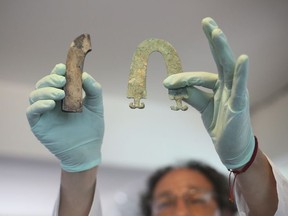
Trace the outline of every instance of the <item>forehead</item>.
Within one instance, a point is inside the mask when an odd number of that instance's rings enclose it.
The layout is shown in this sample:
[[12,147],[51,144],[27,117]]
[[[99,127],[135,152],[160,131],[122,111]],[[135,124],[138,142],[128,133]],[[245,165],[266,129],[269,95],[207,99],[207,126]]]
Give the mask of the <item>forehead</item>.
[[172,193],[174,194],[178,194],[190,188],[198,188],[210,190],[214,188],[211,182],[201,173],[199,171],[186,168],[178,168],[180,169],[175,169],[170,171],[163,176],[156,185],[153,194],[154,197],[161,193],[166,192]]

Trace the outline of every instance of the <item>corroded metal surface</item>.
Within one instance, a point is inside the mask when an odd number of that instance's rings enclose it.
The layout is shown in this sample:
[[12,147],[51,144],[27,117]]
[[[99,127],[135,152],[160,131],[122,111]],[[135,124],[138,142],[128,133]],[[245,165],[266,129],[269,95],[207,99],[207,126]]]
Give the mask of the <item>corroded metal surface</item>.
[[83,34],[78,37],[72,42],[68,51],[66,63],[66,84],[64,88],[65,93],[65,97],[62,102],[62,110],[66,112],[82,112],[82,75],[84,62],[86,54],[91,50],[91,43],[89,34]]
[[[129,77],[128,86],[127,98],[131,98],[135,100],[128,106],[133,109],[137,108],[142,109],[145,107],[145,103],[140,102],[141,99],[145,99],[147,97],[146,86],[146,76],[148,59],[150,54],[155,51],[161,53],[164,59],[166,66],[168,76],[178,73],[182,73],[182,68],[180,59],[176,51],[170,43],[164,40],[160,39],[147,39],[140,43],[137,48],[133,56],[132,62],[130,68],[130,73]],[[188,107],[182,104],[182,99],[188,97],[186,89],[185,88],[177,90],[169,90],[169,98],[176,101],[176,106],[171,106],[171,110],[182,110],[184,111],[188,109]]]

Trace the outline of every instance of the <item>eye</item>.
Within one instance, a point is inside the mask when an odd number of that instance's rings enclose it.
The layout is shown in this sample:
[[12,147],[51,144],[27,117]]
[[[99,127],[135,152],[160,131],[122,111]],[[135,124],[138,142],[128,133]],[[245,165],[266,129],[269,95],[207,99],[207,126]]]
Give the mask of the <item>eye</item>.
[[157,206],[159,206],[161,208],[169,207],[174,205],[176,203],[172,200],[167,200],[159,202]]
[[160,200],[156,202],[155,203],[154,207],[156,212],[158,212],[158,213],[169,209],[175,206],[175,200],[171,199],[164,199],[166,200],[161,200],[160,202]]
[[187,194],[184,198],[187,204],[194,205],[201,204],[205,204],[209,202],[211,198],[211,194],[209,193],[198,193],[196,194]]

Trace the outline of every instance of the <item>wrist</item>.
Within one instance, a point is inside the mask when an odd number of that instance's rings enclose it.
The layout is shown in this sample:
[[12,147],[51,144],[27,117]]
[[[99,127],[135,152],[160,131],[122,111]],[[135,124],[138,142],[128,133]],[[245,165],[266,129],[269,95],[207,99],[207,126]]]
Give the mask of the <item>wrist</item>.
[[79,172],[83,171],[88,170],[99,165],[101,162],[101,148],[102,140],[100,144],[94,140],[91,141],[76,148],[73,148],[67,151],[62,156],[58,157],[61,161],[61,165],[62,169],[68,172]]
[[245,164],[237,168],[233,169],[228,169],[229,171],[234,173],[235,174],[243,173],[244,172],[251,166],[255,159],[258,151],[258,141],[256,136],[254,136],[255,143],[253,152],[251,156],[249,161]]
[[62,189],[72,191],[74,190],[80,192],[78,191],[83,191],[91,189],[96,182],[96,176],[98,167],[97,166],[90,169],[84,171],[76,172],[68,172],[62,169],[61,176],[61,188],[64,188]]
[[93,201],[94,193],[96,185],[96,181],[97,167],[95,167],[88,170],[79,172],[68,172],[62,169],[61,176],[60,198],[59,215],[88,215]]
[[248,137],[249,138],[242,139],[238,137],[233,138],[233,137],[230,138],[233,143],[233,139],[236,139],[235,143],[234,143],[229,146],[229,145],[224,149],[223,147],[218,153],[223,164],[224,165],[225,165],[228,170],[235,170],[240,169],[240,168],[245,166],[250,160],[253,154],[253,152],[255,148],[255,139],[253,135],[253,133],[246,137]]
[[[229,200],[233,202],[234,202],[234,192],[233,194],[234,187],[236,180],[237,176],[240,174],[245,172],[250,168],[254,161],[257,155],[258,149],[258,141],[255,135],[254,137],[255,141],[255,145],[254,148],[253,153],[249,161],[244,165],[236,169],[227,169],[230,171],[229,178],[229,189],[230,191],[229,196]],[[233,173],[234,175],[234,179],[232,180],[231,174]]]

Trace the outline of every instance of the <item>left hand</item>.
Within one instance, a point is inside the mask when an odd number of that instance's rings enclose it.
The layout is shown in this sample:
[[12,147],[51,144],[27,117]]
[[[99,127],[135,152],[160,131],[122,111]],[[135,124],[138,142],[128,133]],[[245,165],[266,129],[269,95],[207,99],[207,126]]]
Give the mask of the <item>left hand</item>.
[[61,101],[65,95],[63,88],[66,82],[65,73],[67,67],[63,64],[59,64],[53,69],[52,73],[44,77],[37,82],[35,90],[31,92],[29,99],[30,105],[27,109],[27,118],[33,133],[44,146],[60,160],[62,169],[68,172],[78,172],[90,169],[100,164],[101,160],[101,149],[104,133],[104,120],[103,107],[102,90],[101,85],[97,82],[86,72],[82,73],[83,88],[86,94],[83,103],[83,112],[79,113],[69,113],[61,111]]
[[[203,72],[186,72],[172,75],[164,80],[164,86],[169,89],[187,88],[188,98],[184,101],[198,110],[201,114],[204,125],[210,136],[214,144],[216,150],[223,164],[229,169],[237,169],[248,163],[252,155],[255,145],[254,137],[250,120],[249,107],[249,99],[247,87],[248,61],[248,56],[242,55],[236,60],[224,34],[213,19],[209,18],[205,18],[202,22],[204,32],[208,40],[213,57],[218,69],[218,75],[213,73]],[[204,91],[194,86],[201,86],[212,90],[212,92]]]

